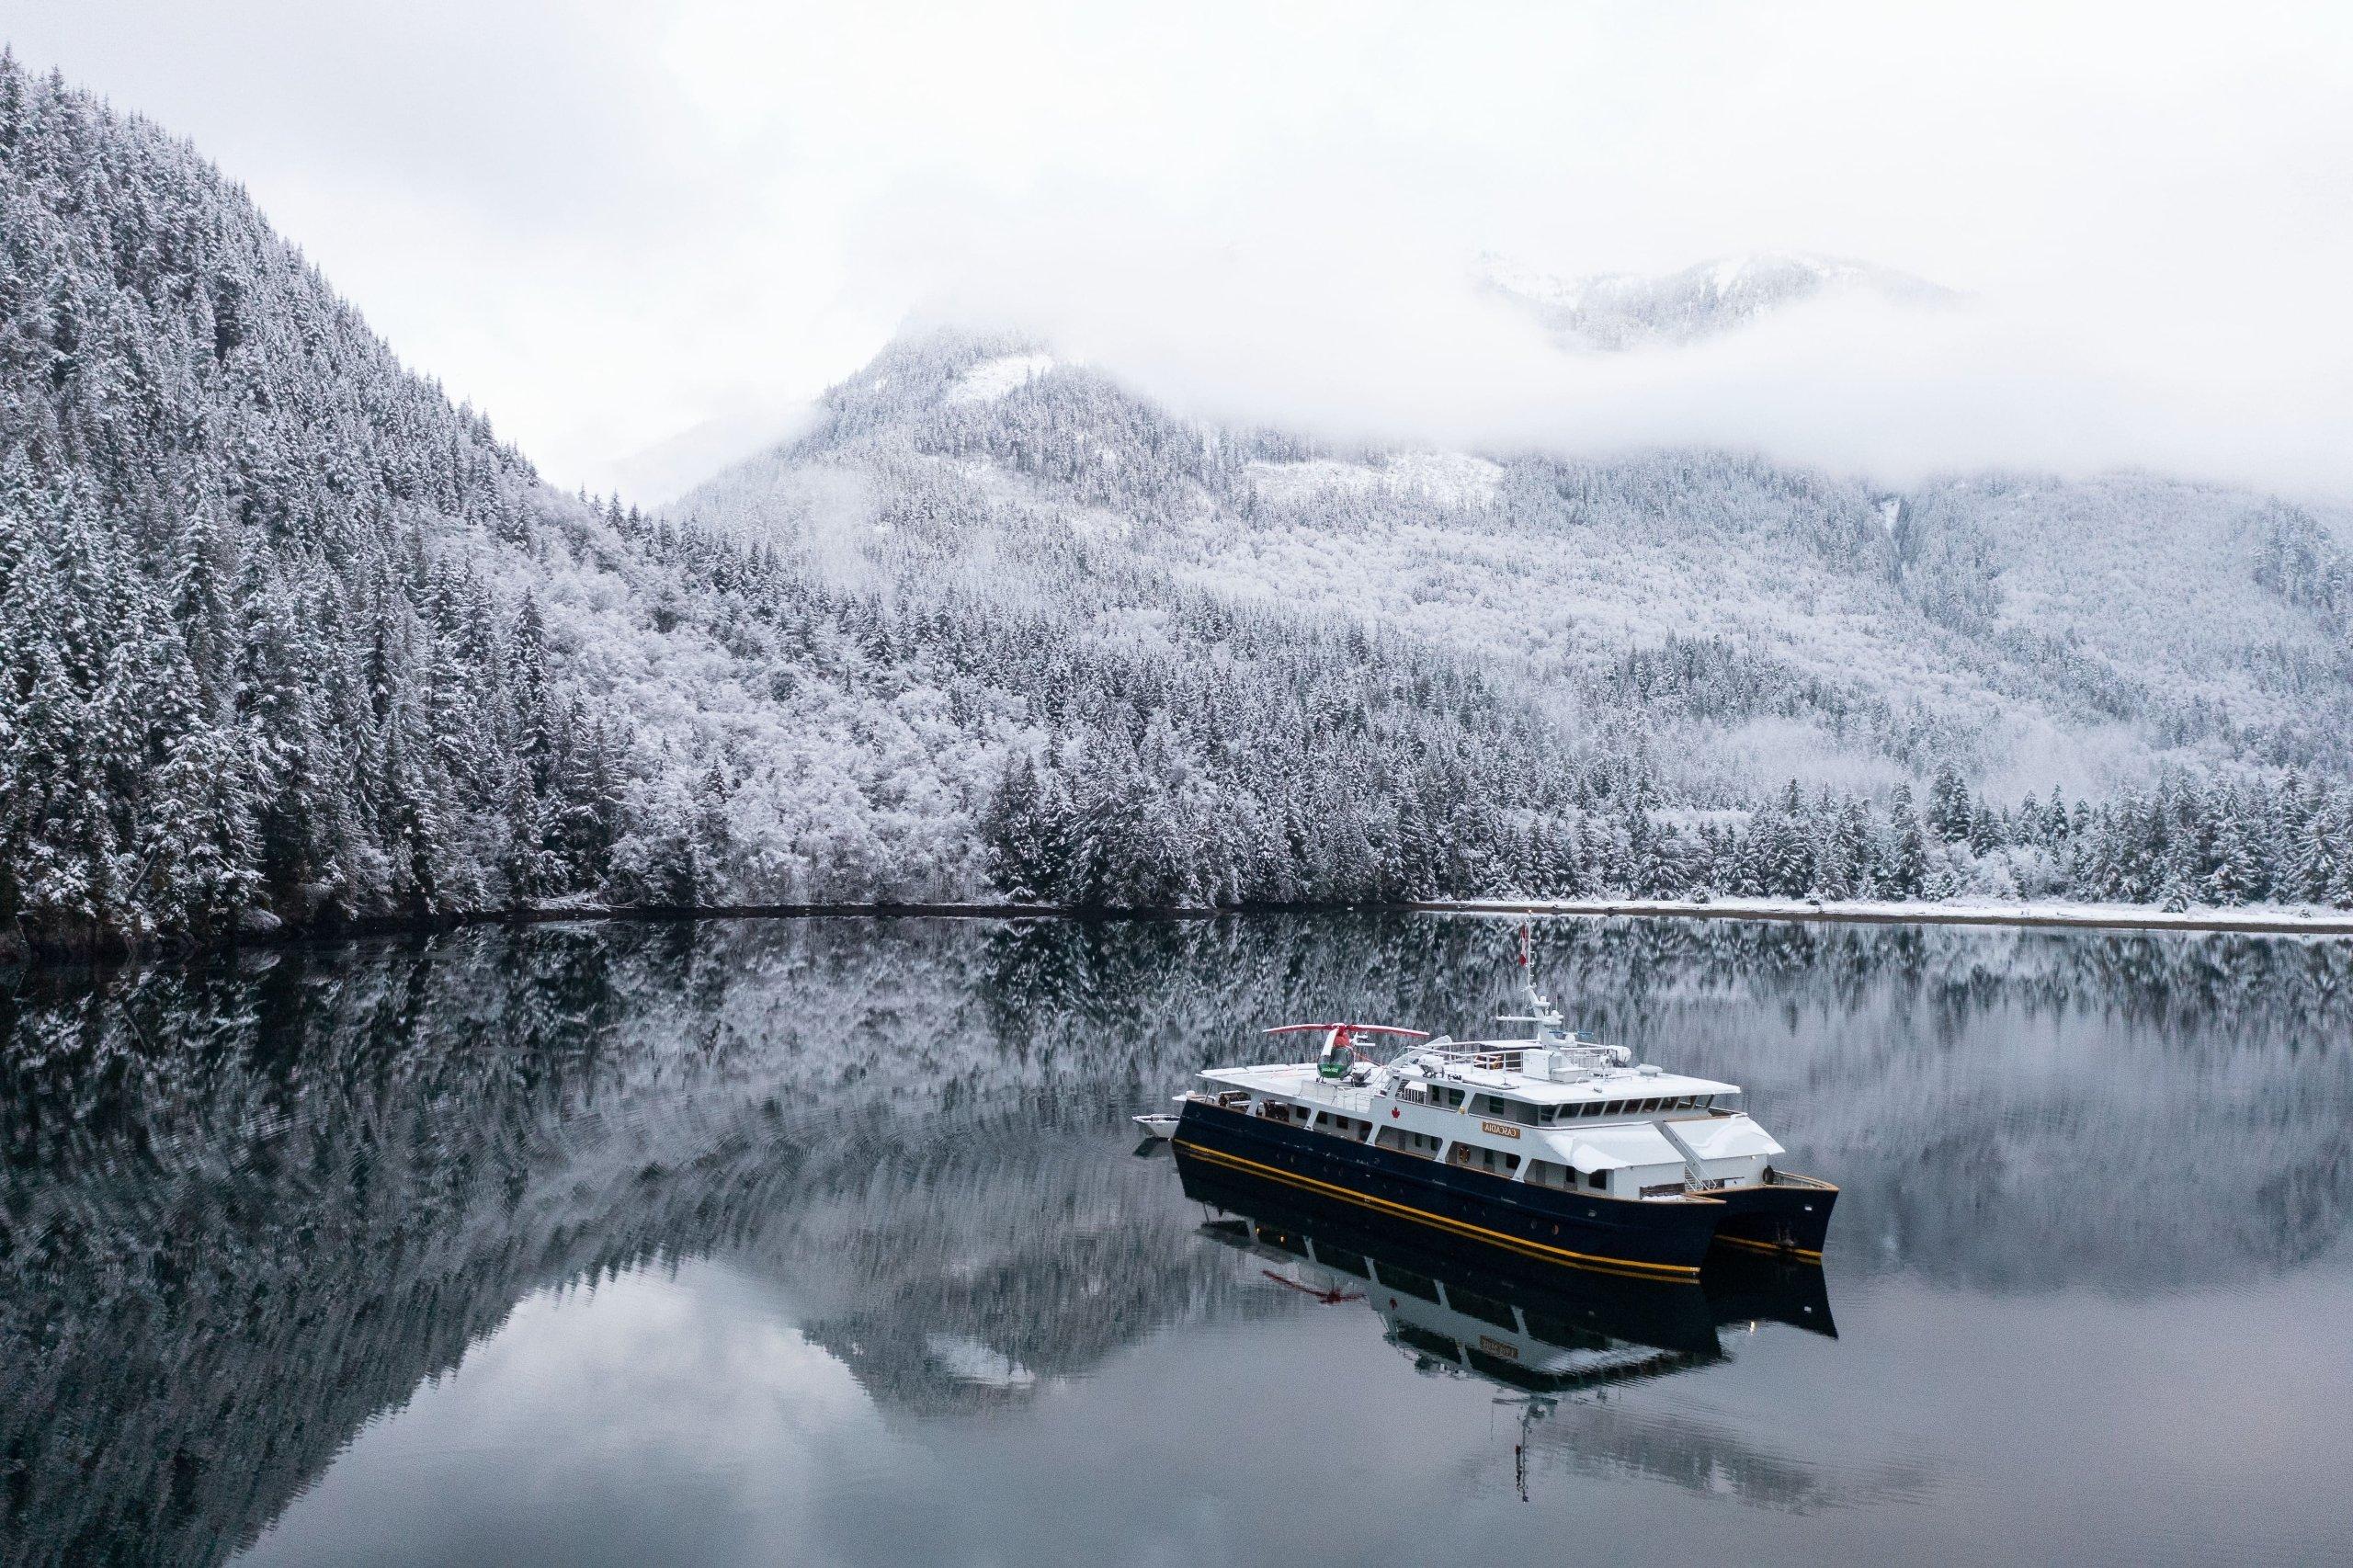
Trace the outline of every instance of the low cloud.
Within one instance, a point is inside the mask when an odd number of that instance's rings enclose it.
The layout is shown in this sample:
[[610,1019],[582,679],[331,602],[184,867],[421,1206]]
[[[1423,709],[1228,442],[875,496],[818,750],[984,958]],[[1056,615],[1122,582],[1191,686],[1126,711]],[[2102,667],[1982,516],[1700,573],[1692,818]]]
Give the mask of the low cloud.
[[1940,472],[2003,467],[2078,474],[2131,467],[2325,498],[2353,494],[2353,362],[2339,351],[2353,333],[2334,283],[2280,260],[2262,288],[2234,274],[2094,263],[1972,290],[1949,305],[1906,304],[1865,291],[1824,293],[1703,341],[1601,353],[1564,352],[1527,312],[1479,288],[1468,251],[1363,226],[1318,224],[1253,241],[1205,245],[1176,227],[1151,233],[1104,211],[1085,219],[975,224],[964,270],[929,301],[926,318],[985,323],[1033,333],[1189,413],[1212,419],[1308,428],[1332,438],[1586,453],[1689,445],[1750,449],[1903,486]]
[[[1364,436],[1577,450],[1699,442],[1904,480],[1939,468],[2143,466],[2304,493],[2353,494],[2353,381],[2341,346],[2353,340],[2353,9],[2313,4],[2130,6],[2078,0],[1483,5],[1423,9],[1222,0],[1156,14],[1058,0],[953,9],[899,0],[858,6],[683,0],[654,19],[625,0],[414,0],[396,19],[270,0],[25,2],[5,24],[17,52],[191,137],[248,188],[408,358],[489,412],[561,484],[679,483],[663,444],[700,428],[738,448],[745,419],[801,402],[859,365],[911,312],[1016,322],[1195,411]],[[1759,247],[1858,256],[1966,291],[1970,309],[1929,315],[1827,299],[1688,350],[1568,358],[1469,285],[1474,257],[1495,250],[1554,273],[1659,272]]]

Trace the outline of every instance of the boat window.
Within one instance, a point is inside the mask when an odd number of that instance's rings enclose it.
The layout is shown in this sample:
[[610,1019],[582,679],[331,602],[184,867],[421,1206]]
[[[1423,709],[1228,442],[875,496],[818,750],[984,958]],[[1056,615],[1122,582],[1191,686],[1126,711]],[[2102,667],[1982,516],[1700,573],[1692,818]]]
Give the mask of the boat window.
[[1450,1287],[1448,1293],[1449,1303],[1455,1310],[1472,1317],[1508,1330],[1517,1330],[1518,1326],[1511,1306],[1504,1301],[1463,1290],[1459,1287]]
[[1389,1289],[1416,1297],[1427,1301],[1437,1302],[1439,1297],[1437,1282],[1428,1277],[1384,1261],[1380,1266],[1380,1281]]
[[1606,1185],[1606,1174],[1598,1169],[1587,1174],[1586,1180],[1589,1187],[1596,1189],[1603,1189]]
[[1316,1261],[1324,1266],[1360,1278],[1370,1278],[1370,1269],[1367,1259],[1359,1254],[1324,1244],[1318,1245]]

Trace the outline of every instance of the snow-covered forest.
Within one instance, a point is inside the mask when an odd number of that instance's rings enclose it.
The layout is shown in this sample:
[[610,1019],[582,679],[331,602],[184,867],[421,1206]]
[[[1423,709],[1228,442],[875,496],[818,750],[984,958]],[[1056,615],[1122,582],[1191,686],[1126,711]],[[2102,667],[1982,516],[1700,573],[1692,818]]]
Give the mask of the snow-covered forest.
[[1968,892],[2131,901],[2353,904],[2353,551],[2342,515],[2149,477],[1961,477],[1904,495],[1741,455],[1672,451],[1601,460],[1361,449],[1180,416],[1037,343],[943,333],[904,339],[832,392],[810,430],[657,515],[556,492],[475,413],[409,370],[242,193],[183,141],[7,62],[0,66],[0,937],[16,948],[218,937],[239,931],[588,903],[678,907],[815,901],[1012,899],[1105,906],[1706,892],[1925,898]]

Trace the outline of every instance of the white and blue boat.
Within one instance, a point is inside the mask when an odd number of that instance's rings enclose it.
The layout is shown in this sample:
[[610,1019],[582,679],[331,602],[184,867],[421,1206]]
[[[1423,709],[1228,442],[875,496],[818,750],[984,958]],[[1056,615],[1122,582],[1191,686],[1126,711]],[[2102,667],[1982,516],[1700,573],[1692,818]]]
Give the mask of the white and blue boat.
[[1461,1041],[1392,1026],[1341,1022],[1286,1025],[1267,1033],[1321,1035],[1321,1050],[1313,1062],[1207,1069],[1198,1090],[1182,1096],[1173,1142],[1178,1159],[1203,1163],[1540,1262],[1655,1279],[1696,1277],[1711,1247],[1724,1245],[1818,1263],[1838,1188],[1781,1167],[1784,1147],[1740,1108],[1740,1086],[1633,1062],[1629,1050],[1574,1032],[1530,984],[1528,1013],[1499,1020],[1535,1026],[1529,1038]]

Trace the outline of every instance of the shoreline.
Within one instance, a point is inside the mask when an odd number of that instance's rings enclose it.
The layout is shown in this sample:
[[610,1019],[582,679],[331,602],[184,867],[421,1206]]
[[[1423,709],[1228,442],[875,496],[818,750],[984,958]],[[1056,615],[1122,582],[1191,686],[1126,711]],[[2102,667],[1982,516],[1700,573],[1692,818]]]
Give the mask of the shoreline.
[[1958,903],[1901,903],[1732,898],[1704,903],[1673,900],[1420,900],[1394,907],[1435,912],[1893,925],[1944,925],[2047,929],[2108,930],[2353,937],[2353,909],[2309,913],[2267,908],[2236,911],[2209,906],[2172,914],[2145,906],[2050,903],[2010,906]]
[[2263,907],[2234,910],[2205,905],[2173,914],[2146,906],[2109,904],[1843,902],[1730,897],[1699,903],[1687,900],[1428,899],[1378,903],[1254,903],[1205,906],[1106,907],[987,902],[754,904],[661,908],[592,906],[497,913],[458,917],[452,924],[540,924],[580,920],[686,920],[708,918],[925,917],[989,919],[1147,920],[1214,918],[1255,915],[1400,912],[1899,925],[1926,924],[2056,929],[2225,932],[2268,935],[2353,936],[2353,910],[2299,911]]
[[2173,914],[2138,905],[1839,902],[1734,897],[1700,903],[1685,900],[1432,899],[1368,903],[1322,903],[1107,908],[995,902],[915,902],[762,903],[664,906],[577,904],[414,917],[388,917],[239,933],[230,938],[109,949],[55,943],[0,955],[0,969],[170,960],[235,949],[323,946],[379,937],[427,935],[475,926],[734,919],[912,918],[1139,921],[1211,919],[1258,915],[1422,913],[1595,918],[1634,918],[1823,924],[1936,925],[1995,927],[2353,937],[2353,910],[2227,909],[2207,906]]

